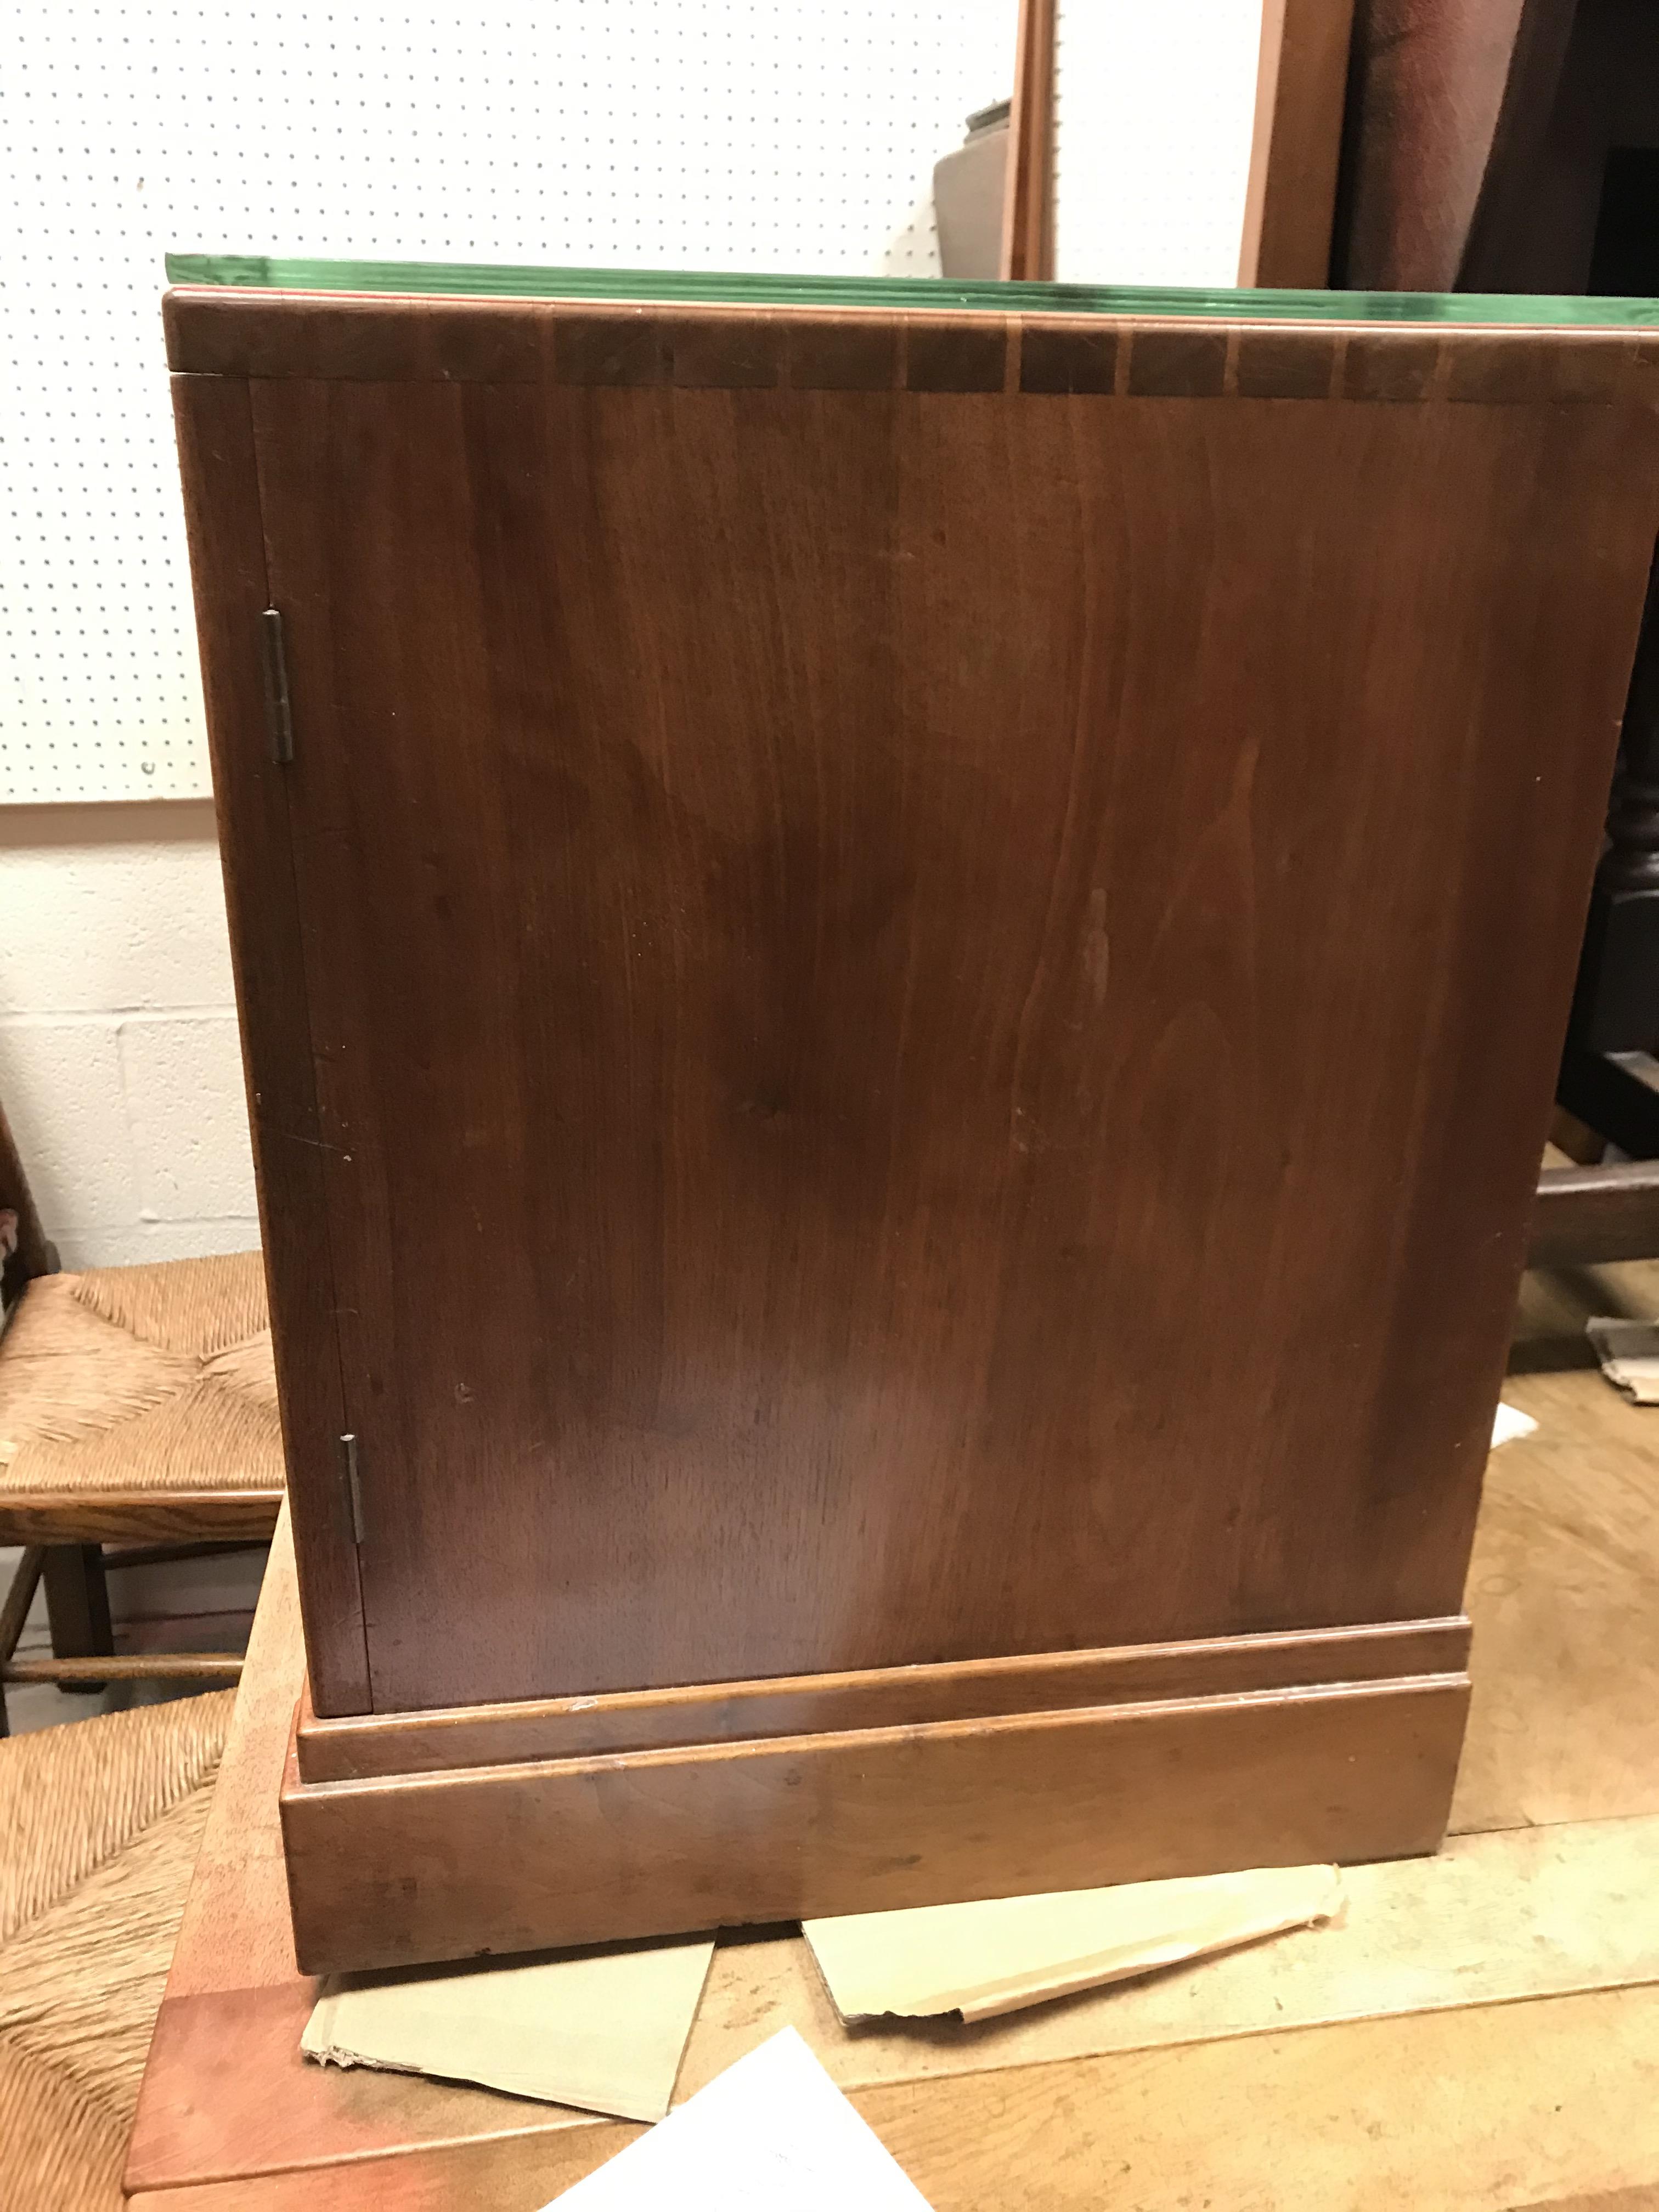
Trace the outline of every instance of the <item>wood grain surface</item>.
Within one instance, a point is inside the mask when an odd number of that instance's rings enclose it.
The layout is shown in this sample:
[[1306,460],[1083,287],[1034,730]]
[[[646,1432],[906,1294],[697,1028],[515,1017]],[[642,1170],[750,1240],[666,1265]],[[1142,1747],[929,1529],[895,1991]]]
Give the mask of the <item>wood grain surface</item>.
[[313,1972],[398,1966],[446,1959],[1259,1867],[1407,1856],[1434,1850],[1443,1836],[1468,1701],[1468,1677],[1455,1675],[800,1736],[342,1783],[302,1784],[291,1759],[280,1803],[297,1956]]
[[281,1492],[183,1490],[162,1494],[152,1490],[31,1491],[9,1488],[0,1492],[0,1542],[155,1541],[161,1539],[261,1540],[270,1536],[282,1501]]
[[233,380],[175,379],[173,396],[232,954],[242,1017],[241,1036],[289,1495],[296,1501],[295,1541],[303,1564],[303,1601],[310,1665],[332,1697],[361,1710],[370,1698],[357,1564],[339,1484],[337,1437],[343,1429],[340,1356],[328,1299],[330,1235],[289,816],[289,793],[266,742],[259,637],[260,612],[270,604],[247,387]]
[[232,1681],[240,1677],[244,1663],[241,1653],[226,1650],[174,1654],[141,1652],[110,1656],[76,1656],[8,1660],[0,1669],[0,1677],[9,1683],[52,1682],[65,1687],[82,1687],[147,1679]]
[[[1455,1614],[1619,712],[1659,509],[1644,346],[1624,337],[1054,324],[999,317],[757,315],[194,296],[173,307],[175,361],[251,368],[260,547],[240,445],[222,513],[216,459],[186,459],[234,561],[198,524],[228,848],[276,890],[241,923],[240,996],[251,1039],[316,1091],[257,1137],[271,1245],[284,1382],[319,1711],[402,1711]],[[258,664],[218,582],[258,561],[288,629],[295,763],[270,770],[243,696]],[[358,1438],[365,1686],[349,1632],[356,1561],[336,1438]],[[184,409],[237,409],[235,374],[180,376]]]
[[470,1705],[434,1711],[320,1719],[302,1695],[295,1732],[296,1769],[304,1782],[325,1782],[685,1745],[1172,1699],[1467,1671],[1469,1629],[1463,1619],[1273,1638],[1237,1637],[1198,1644],[891,1669],[498,1705]]
[[[944,287],[939,307],[899,312],[646,303],[580,305],[546,299],[327,297],[249,292],[175,290],[165,301],[169,361],[178,373],[252,380],[553,386],[581,388],[884,392],[980,392],[1050,398],[1069,392],[1164,397],[1345,398],[1360,402],[1434,396],[1475,404],[1549,399],[1651,405],[1659,364],[1659,331],[1647,327],[1045,313],[1020,315],[955,307]],[[1194,393],[1182,345],[1168,351],[1167,339],[1194,340],[1215,362],[1213,394]],[[1077,380],[1057,380],[1053,364],[1065,358],[1079,366]],[[1397,365],[1378,383],[1375,364]]]
[[[852,2102],[937,2212],[1040,2206],[1043,2212],[1091,2212],[1118,2200],[1140,2212],[1188,2212],[1195,2203],[1280,2212],[1395,2212],[1402,2203],[1423,2212],[1652,2212],[1659,2151],[1653,2084],[1659,2064],[1659,1993],[1642,1988],[1448,2015],[1367,2021],[1298,2033],[953,2078],[922,2096],[907,2083],[854,2089]],[[341,2164],[132,2199],[138,2212],[526,2212],[591,2172],[639,2132],[623,2123],[601,2123],[576,2133],[444,2143],[363,2167]],[[1581,2185],[1542,2203],[1534,2193]]]
[[[1017,23],[1000,247],[997,274],[1012,281],[1049,281],[1054,277],[1054,245],[1055,223],[1054,123],[1059,0],[1020,0]],[[1086,103],[1087,88],[1073,87],[1073,98]]]
[[1540,1423],[1537,1432],[1501,1449],[1489,1466],[1467,1592],[1479,1650],[1471,1724],[1451,1814],[1454,1832],[1659,1814],[1659,1462],[1650,1410],[1632,1405],[1602,1379],[1583,1333],[1590,1314],[1659,1319],[1659,1264],[1638,1263],[1527,1276],[1505,1399]]

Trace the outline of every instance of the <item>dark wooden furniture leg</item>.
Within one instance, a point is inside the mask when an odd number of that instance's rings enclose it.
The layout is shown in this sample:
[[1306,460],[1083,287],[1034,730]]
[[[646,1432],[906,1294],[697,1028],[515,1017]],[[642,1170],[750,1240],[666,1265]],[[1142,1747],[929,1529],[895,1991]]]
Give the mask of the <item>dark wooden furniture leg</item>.
[[1659,1095],[1632,1056],[1650,1053],[1659,1042],[1659,565],[1650,578],[1609,805],[1606,846],[1597,870],[1557,1091],[1558,1107],[1627,1155],[1625,1162],[1545,1171],[1540,1181],[1529,1255],[1534,1266],[1626,1259],[1659,1254]]
[[0,1739],[10,1733],[4,1694],[6,1668],[20,1638],[44,1568],[46,1554],[43,1546],[26,1546],[3,1601],[0,1601]]
[[[57,1659],[112,1657],[114,1650],[106,1583],[100,1545],[83,1544],[53,1545],[46,1548],[44,1573],[52,1653]],[[81,1693],[98,1694],[105,1685],[100,1681],[68,1681],[59,1686]]]
[[[1650,585],[1623,727],[1607,819],[1607,842],[1596,875],[1570,1027],[1570,1050],[1598,1055],[1650,1050],[1659,1040],[1659,569]],[[1615,1130],[1605,1132],[1628,1151]]]

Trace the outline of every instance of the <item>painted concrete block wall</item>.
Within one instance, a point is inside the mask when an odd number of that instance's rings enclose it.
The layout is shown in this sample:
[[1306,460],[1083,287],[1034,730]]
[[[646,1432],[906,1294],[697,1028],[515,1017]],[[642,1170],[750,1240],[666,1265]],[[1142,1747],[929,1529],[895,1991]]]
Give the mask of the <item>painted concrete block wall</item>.
[[0,808],[0,1094],[42,1216],[66,1267],[117,1264],[253,1248],[259,1241],[218,853],[210,805],[193,802]]

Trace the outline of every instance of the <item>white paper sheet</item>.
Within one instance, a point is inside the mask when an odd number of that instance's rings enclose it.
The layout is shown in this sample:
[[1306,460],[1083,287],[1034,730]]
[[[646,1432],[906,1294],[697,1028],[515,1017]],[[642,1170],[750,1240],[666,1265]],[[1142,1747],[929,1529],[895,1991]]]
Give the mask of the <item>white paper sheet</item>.
[[1500,1401],[1496,1412],[1492,1437],[1492,1449],[1495,1449],[1510,1442],[1518,1440],[1535,1432],[1539,1425],[1536,1420],[1516,1407]]
[[795,2030],[787,2027],[738,2061],[647,2134],[556,2200],[560,2211],[590,2212],[930,2212],[924,2199],[828,2075]]

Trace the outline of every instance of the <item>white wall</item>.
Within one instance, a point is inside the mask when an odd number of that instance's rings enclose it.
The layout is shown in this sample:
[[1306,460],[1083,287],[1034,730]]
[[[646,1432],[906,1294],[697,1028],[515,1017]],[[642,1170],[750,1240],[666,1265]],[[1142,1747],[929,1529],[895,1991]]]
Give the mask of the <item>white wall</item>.
[[1054,272],[1060,281],[1127,286],[1230,288],[1237,284],[1254,122],[1262,13],[1248,0],[1164,0],[1156,7],[1108,4],[1106,0],[1058,0],[1055,98]]
[[209,803],[0,807],[0,1094],[48,1234],[58,1243],[64,1266],[116,1264],[252,1248],[259,1243],[218,853]]

